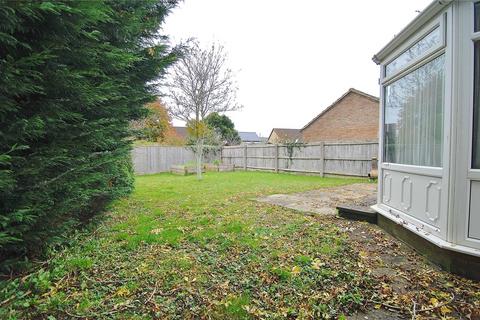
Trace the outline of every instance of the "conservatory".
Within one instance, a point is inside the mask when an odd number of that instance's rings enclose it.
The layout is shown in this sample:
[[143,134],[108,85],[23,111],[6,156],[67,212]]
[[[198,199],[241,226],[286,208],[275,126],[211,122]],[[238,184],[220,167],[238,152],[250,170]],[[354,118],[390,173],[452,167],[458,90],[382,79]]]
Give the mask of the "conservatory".
[[446,249],[450,252],[461,253],[466,257],[480,257],[480,0],[443,0],[433,2],[373,57],[373,61],[381,66],[380,86],[381,91],[379,174],[379,189],[377,203],[373,208],[383,218],[411,231],[439,248]]

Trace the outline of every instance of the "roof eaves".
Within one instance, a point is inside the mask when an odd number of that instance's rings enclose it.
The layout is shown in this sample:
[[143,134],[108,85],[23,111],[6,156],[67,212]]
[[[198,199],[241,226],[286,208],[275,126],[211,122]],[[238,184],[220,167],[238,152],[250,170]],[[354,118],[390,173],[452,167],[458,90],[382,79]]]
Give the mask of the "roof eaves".
[[349,91],[349,92],[353,92],[363,96],[375,102],[379,102],[379,98],[375,96],[369,94],[354,88],[350,88]]

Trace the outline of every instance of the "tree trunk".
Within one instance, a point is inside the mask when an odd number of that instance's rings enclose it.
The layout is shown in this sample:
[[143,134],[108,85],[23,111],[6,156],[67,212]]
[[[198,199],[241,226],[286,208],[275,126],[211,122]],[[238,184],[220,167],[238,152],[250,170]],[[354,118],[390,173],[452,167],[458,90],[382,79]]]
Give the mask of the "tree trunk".
[[203,145],[203,139],[199,139],[198,141],[197,139],[196,150],[196,169],[197,179],[200,180],[202,179],[202,171]]

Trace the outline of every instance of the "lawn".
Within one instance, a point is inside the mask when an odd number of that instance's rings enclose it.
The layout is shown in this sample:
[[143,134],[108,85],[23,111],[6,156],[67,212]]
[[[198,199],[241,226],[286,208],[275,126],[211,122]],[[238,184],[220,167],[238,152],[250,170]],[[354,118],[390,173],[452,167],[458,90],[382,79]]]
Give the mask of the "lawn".
[[[289,209],[259,203],[252,200],[261,195],[294,192],[358,182],[358,179],[327,178],[255,172],[234,172],[230,173],[207,173],[202,181],[197,181],[194,176],[177,176],[163,174],[138,177],[134,194],[113,204],[102,219],[91,224],[88,229],[73,235],[70,246],[50,253],[51,259],[38,265],[35,271],[0,283],[0,319],[23,319],[35,318],[56,319],[84,318],[97,319],[179,319],[202,318],[225,319],[270,318],[342,318],[358,310],[384,307],[382,301],[373,302],[372,297],[386,299],[394,294],[380,295],[386,284],[372,276],[365,254],[349,238],[348,228],[341,219],[304,215]],[[465,298],[468,303],[477,303],[480,294],[473,292]],[[445,286],[455,284],[448,274],[440,273],[445,279]],[[438,301],[449,295],[445,293],[434,298]]]

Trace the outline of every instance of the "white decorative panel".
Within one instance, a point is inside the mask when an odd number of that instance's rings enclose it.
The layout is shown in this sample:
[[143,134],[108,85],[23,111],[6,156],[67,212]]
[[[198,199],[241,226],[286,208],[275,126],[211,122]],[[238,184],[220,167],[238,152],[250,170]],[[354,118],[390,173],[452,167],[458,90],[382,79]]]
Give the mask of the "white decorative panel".
[[440,227],[440,221],[445,214],[441,204],[443,195],[442,190],[442,179],[434,177],[383,169],[383,196],[382,201],[384,204],[423,222],[423,223],[436,228]]
[[382,191],[383,197],[383,202],[385,203],[389,203],[391,199],[391,195],[392,191],[391,192],[392,186],[392,177],[390,173],[386,172],[384,173],[383,182],[383,193]]
[[427,185],[425,189],[425,214],[430,221],[434,222],[438,220],[440,214],[441,202],[441,188],[438,181],[430,181]]
[[401,203],[403,207],[404,210],[409,211],[411,207],[412,203],[412,190],[413,190],[412,186],[412,182],[409,176],[405,176],[402,178],[401,189]]
[[471,184],[470,200],[469,221],[469,227],[468,234],[470,238],[480,239],[480,181],[472,181]]

